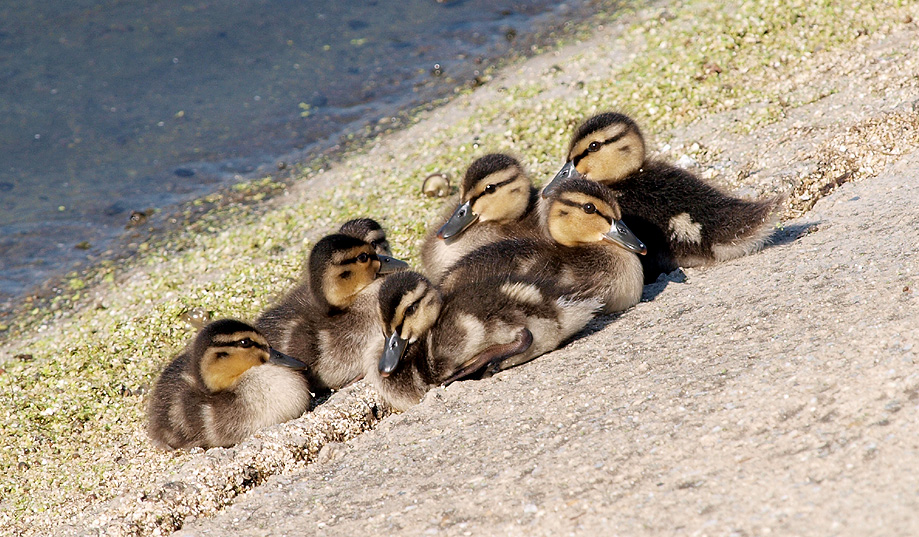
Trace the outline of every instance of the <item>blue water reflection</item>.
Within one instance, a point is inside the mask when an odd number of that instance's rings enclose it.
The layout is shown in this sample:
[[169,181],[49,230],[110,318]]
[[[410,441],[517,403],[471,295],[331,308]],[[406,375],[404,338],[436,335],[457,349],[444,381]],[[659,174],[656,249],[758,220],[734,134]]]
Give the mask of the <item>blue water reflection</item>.
[[[123,229],[132,210],[178,203],[283,158],[301,156],[330,145],[348,129],[444,93],[514,45],[509,38],[563,23],[565,19],[585,16],[590,2],[483,0],[324,1],[254,0],[231,2],[161,0],[157,1],[73,0],[66,2],[0,2],[0,296],[0,303],[89,255],[99,255]],[[445,73],[438,79],[430,73],[437,62]]]

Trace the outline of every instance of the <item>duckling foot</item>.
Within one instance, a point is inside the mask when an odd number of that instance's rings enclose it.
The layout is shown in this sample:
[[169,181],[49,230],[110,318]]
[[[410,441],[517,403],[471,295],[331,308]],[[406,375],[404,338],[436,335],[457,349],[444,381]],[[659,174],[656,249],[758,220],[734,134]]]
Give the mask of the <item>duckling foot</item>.
[[533,343],[533,336],[529,329],[523,327],[514,340],[507,344],[495,345],[488,348],[443,382],[444,386],[471,375],[480,369],[485,368],[485,376],[489,376],[500,370],[500,363],[512,357],[526,352]]

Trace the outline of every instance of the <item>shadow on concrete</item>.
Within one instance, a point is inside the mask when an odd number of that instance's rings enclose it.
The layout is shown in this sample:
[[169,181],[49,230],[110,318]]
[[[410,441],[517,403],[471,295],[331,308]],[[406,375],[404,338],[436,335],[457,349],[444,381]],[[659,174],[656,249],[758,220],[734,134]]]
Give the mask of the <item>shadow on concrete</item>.
[[788,225],[776,230],[772,235],[769,242],[764,249],[775,246],[787,245],[797,240],[802,237],[818,230],[821,221],[817,221]]

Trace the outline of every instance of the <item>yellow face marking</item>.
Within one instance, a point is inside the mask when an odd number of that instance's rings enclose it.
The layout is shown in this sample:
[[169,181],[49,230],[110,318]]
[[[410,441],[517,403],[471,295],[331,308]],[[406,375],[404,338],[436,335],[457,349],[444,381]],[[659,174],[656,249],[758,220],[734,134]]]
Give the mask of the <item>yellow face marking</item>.
[[464,201],[474,200],[472,204],[472,212],[479,215],[479,221],[511,222],[520,219],[525,212],[529,203],[531,182],[518,167],[514,166],[499,171],[486,176],[475,184],[473,189],[464,196]]
[[[612,223],[609,219],[616,220],[622,218],[618,206],[611,206],[601,199],[579,192],[563,192],[558,198],[551,203],[547,220],[549,232],[553,239],[560,244],[571,247],[593,243],[603,240],[603,235],[610,231]],[[593,206],[593,212],[585,210]]]
[[590,145],[594,143],[601,145],[612,139],[623,136],[628,129],[629,131],[629,126],[621,123],[614,123],[605,128],[588,134],[576,142],[572,147],[568,156],[568,161],[589,152]]
[[258,347],[247,347],[249,348],[212,346],[207,349],[201,362],[201,377],[204,381],[204,385],[213,392],[219,392],[234,388],[244,373],[253,367],[259,366],[268,361],[268,351]]
[[397,308],[393,321],[393,329],[401,325],[400,337],[412,343],[423,336],[435,323],[440,313],[441,305],[441,296],[435,289],[424,282],[420,282],[413,290],[403,295]]
[[569,154],[569,160],[574,160],[576,169],[589,179],[606,184],[617,181],[637,171],[645,161],[645,152],[644,141],[638,133],[625,125],[616,123],[606,128],[589,134],[576,142]]
[[330,305],[339,308],[344,308],[350,306],[357,294],[373,282],[380,268],[380,264],[372,247],[368,244],[333,253],[331,260],[322,276],[323,293]]

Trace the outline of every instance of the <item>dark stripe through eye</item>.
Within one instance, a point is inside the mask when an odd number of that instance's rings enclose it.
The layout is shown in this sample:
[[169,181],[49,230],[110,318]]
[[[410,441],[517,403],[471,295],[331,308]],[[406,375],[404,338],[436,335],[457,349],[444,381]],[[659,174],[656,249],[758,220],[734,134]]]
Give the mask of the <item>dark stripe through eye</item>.
[[475,196],[470,199],[473,203],[482,196],[486,194],[490,194],[495,192],[499,187],[509,184],[516,180],[520,175],[519,173],[514,175],[508,179],[500,182],[487,185],[479,195]]
[[630,132],[628,128],[606,140],[600,141],[594,141],[590,143],[586,149],[576,156],[572,158],[573,164],[576,166],[588,153],[598,151],[602,146],[617,142]]
[[370,260],[379,260],[378,256],[374,253],[370,253],[362,252],[362,253],[352,258],[345,259],[337,264],[342,265],[357,263],[364,263]]
[[236,347],[245,348],[258,348],[264,350],[269,350],[267,346],[255,341],[250,338],[244,338],[236,341],[234,344]]
[[594,204],[589,202],[584,204],[578,203],[567,199],[561,198],[558,202],[568,206],[578,208],[589,214],[596,214],[600,216],[612,226],[613,219],[599,210]]

